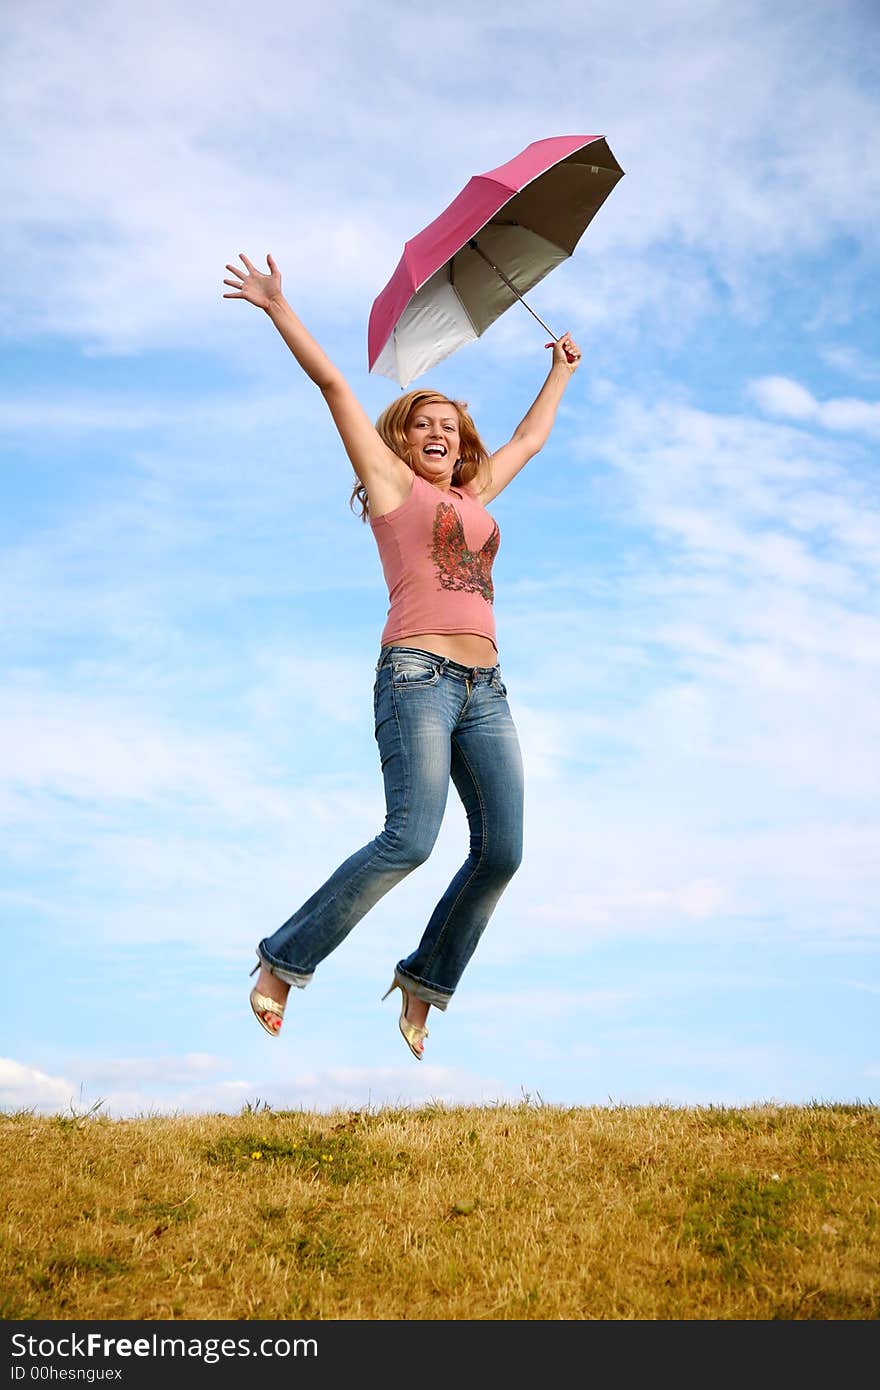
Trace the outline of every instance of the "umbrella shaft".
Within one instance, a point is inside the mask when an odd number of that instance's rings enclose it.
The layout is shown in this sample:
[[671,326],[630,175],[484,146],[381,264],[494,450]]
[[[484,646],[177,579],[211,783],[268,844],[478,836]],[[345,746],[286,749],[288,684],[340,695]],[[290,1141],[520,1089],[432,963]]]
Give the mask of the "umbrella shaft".
[[558,337],[535,312],[508,278],[477,244],[476,240],[472,239],[468,243],[469,247],[477,252],[482,258],[495,272],[532,315],[556,342]]

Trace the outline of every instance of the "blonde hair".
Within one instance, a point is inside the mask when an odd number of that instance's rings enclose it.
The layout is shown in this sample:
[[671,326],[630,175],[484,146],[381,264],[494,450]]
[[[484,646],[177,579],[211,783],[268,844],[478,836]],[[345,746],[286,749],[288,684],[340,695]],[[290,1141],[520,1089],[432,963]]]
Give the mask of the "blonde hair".
[[[438,392],[423,388],[410,391],[395,399],[381,414],[375,423],[376,429],[385,444],[412,470],[411,447],[406,438],[405,432],[411,418],[419,409],[429,404],[449,404],[455,408],[459,420],[460,452],[452,473],[452,484],[460,487],[473,481],[482,470],[488,470],[489,454],[479,435],[467,408],[467,402],[451,399]],[[358,479],[353,487],[349,504],[353,511],[356,499],[360,504],[362,521],[366,523],[369,515],[368,495],[364,483]]]

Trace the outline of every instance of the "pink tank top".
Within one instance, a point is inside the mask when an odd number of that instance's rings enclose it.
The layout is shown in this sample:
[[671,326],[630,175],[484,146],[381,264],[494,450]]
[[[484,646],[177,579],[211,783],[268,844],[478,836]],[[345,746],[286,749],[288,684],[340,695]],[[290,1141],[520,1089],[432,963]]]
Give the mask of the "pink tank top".
[[473,633],[490,639],[497,649],[493,602],[492,565],[501,540],[497,522],[465,486],[445,492],[414,473],[410,494],[397,508],[371,520],[389,594],[389,610],[381,638],[382,647],[415,633]]

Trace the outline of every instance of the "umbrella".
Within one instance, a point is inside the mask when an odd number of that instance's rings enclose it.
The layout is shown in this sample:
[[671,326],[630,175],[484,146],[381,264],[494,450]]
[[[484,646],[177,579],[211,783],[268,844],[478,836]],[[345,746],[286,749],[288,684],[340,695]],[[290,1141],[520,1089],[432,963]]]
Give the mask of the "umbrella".
[[571,256],[584,231],[624,173],[602,135],[570,135],[536,141],[500,167],[472,177],[446,209],[406,244],[397,268],[372,305],[368,331],[368,371],[390,377],[403,387],[466,343],[478,337],[518,299],[553,337],[557,337],[522,297],[562,261]]

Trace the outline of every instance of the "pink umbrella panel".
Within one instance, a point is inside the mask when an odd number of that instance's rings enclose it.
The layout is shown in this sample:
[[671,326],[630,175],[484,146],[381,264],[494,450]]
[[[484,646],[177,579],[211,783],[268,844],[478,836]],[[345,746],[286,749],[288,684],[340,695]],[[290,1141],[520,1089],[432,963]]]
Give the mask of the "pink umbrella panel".
[[368,370],[396,381],[402,388],[470,341],[475,340],[518,299],[529,308],[522,296],[573,253],[578,241],[624,172],[602,135],[558,136],[532,143],[506,164],[471,179],[442,214],[408,242],[393,275],[372,304],[368,332]]

